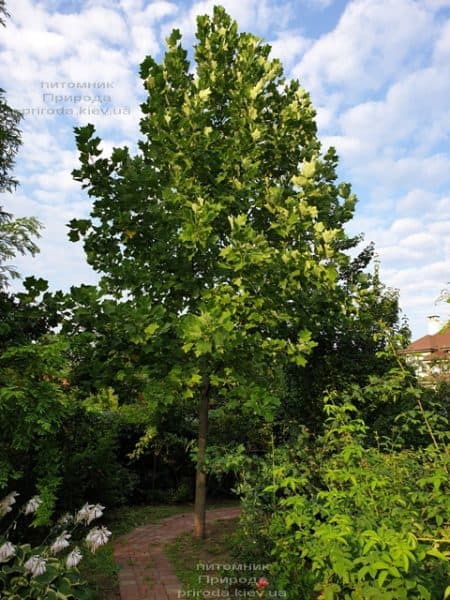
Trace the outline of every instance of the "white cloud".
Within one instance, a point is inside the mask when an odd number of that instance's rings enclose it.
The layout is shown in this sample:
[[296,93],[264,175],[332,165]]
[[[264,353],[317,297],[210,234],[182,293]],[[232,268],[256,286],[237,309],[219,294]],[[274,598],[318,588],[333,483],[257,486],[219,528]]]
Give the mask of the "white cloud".
[[389,229],[389,231],[397,236],[406,235],[410,235],[417,232],[422,231],[423,223],[417,219],[411,218],[400,218],[393,222],[393,223]]
[[420,232],[408,236],[400,241],[400,246],[409,249],[413,251],[419,251],[423,253],[424,257],[439,250],[439,242],[435,236],[425,232]]
[[285,30],[289,25],[289,19],[292,13],[292,8],[290,2],[273,3],[266,0],[223,0],[219,3],[215,0],[203,0],[193,3],[189,8],[181,3],[184,10],[177,18],[165,24],[162,30],[164,36],[168,35],[173,28],[179,28],[187,40],[193,40],[196,29],[196,20],[199,15],[212,14],[214,6],[218,4],[224,7],[228,14],[238,22],[241,31],[247,30],[260,35],[272,34],[273,30]]
[[[450,221],[447,216],[447,220],[440,220],[440,213],[438,211],[436,216],[439,220],[429,224],[429,229],[434,235],[439,236],[439,240],[442,245],[443,241],[448,246],[450,244],[450,240],[448,234],[450,230]],[[449,277],[450,279],[450,272]]]
[[[447,240],[450,226],[450,219],[441,221],[439,210],[434,210],[446,197],[440,197],[436,194],[433,202],[423,208],[423,212],[416,217],[402,216],[408,213],[403,210],[398,212],[399,216],[395,217],[395,209],[384,217],[372,210],[372,216],[357,216],[352,226],[359,225],[359,229],[365,232],[367,241],[374,240],[376,247],[376,251],[380,259],[380,272],[382,280],[389,287],[400,290],[400,304],[412,324],[415,338],[426,332],[426,315],[438,311],[434,304],[436,299],[450,278],[450,244]],[[439,308],[438,313],[444,315],[450,312],[450,305]]]
[[103,153],[103,157],[111,156],[113,149],[116,148],[128,147],[130,150],[134,148],[136,144],[136,138],[130,139],[125,138],[121,140],[112,140],[105,138],[103,138],[100,145],[100,149],[102,149]]
[[413,188],[405,195],[396,201],[396,211],[408,214],[422,213],[422,215],[430,212],[430,210],[434,212],[436,203],[438,200],[438,195],[426,189]]
[[119,5],[120,7],[126,15],[130,15],[141,12],[143,7],[143,0],[120,0]]
[[[41,238],[37,242],[41,252],[33,258],[18,256],[14,262],[24,277],[31,274],[49,281],[53,289],[63,289],[68,290],[71,285],[78,285],[82,283],[93,283],[97,280],[97,276],[87,264],[81,243],[74,244],[68,241],[66,224],[73,218],[87,216],[89,208],[89,202],[85,200],[73,203],[64,202],[64,194],[60,194],[60,203],[55,202],[48,204],[19,192],[15,196],[16,216],[34,215],[46,225]],[[14,290],[20,288],[20,283],[16,282],[13,286]]]
[[[410,248],[404,248],[397,246],[388,246],[384,247],[379,247],[377,250],[383,269],[387,269],[393,265],[395,265],[397,269],[402,266],[406,266],[413,262],[417,265],[426,261],[426,257],[420,249]],[[392,279],[389,285],[395,286],[396,282]]]
[[40,5],[35,3],[30,0],[15,0],[13,9],[11,9],[11,5],[9,5],[10,12],[12,12],[11,19],[8,23],[8,28],[16,24],[17,24],[28,29],[39,28],[45,28],[45,25],[48,19],[48,12]]
[[425,5],[429,7],[434,10],[438,10],[443,8],[450,7],[450,0],[423,0]]
[[71,172],[66,169],[32,175],[22,181],[22,185],[29,185],[38,190],[44,191],[44,193],[51,192],[58,194],[60,199],[65,194],[79,189],[79,184],[74,181],[70,173]]
[[67,14],[57,13],[50,16],[47,25],[46,29],[53,30],[62,34],[69,40],[71,44],[77,44],[82,43],[87,39],[104,42],[111,44],[126,43],[127,39],[127,30],[126,25],[122,17],[117,11],[101,7],[92,7],[77,13]]
[[178,11],[177,5],[172,2],[161,1],[157,1],[151,3],[145,8],[144,13],[149,20],[149,22],[155,22],[163,19],[166,17],[175,15]]
[[308,39],[299,34],[288,32],[283,32],[278,34],[276,39],[269,41],[272,48],[271,57],[280,59],[286,73],[290,68],[298,59],[299,55],[303,54],[307,48],[311,45],[311,40]]
[[130,54],[130,58],[133,63],[139,64],[144,60],[147,55],[155,55],[159,52],[160,46],[156,33],[151,26],[140,24],[131,25],[131,33],[133,40],[133,48]]
[[[331,146],[335,147],[339,156],[349,167],[352,165],[366,164],[368,158],[373,156],[373,148],[369,140],[362,139],[355,136],[332,135],[321,136],[322,148],[327,148]],[[328,124],[333,116],[329,115],[328,114]]]
[[450,117],[448,98],[450,94],[450,80],[442,76],[442,72],[433,66],[412,73],[390,87],[384,100],[364,102],[349,109],[340,116],[339,123],[344,136],[356,136],[363,141],[368,141],[376,152],[378,148],[405,142],[413,136],[415,152],[428,151],[436,144],[446,139],[448,132],[446,126]]
[[69,46],[69,41],[63,34],[43,29],[27,29],[27,34],[25,38],[20,34],[21,29],[17,27],[11,26],[6,29],[3,35],[3,43],[6,44],[11,51],[23,53],[27,53],[33,58],[37,60],[44,61],[52,60],[66,52]]
[[[348,3],[336,28],[316,41],[294,70],[294,75],[302,80],[307,88],[313,92],[313,97],[321,102],[329,86],[341,86],[355,98],[366,92],[376,92],[382,89],[383,85],[392,80],[404,71],[411,58],[411,52],[416,45],[418,37],[425,43],[433,34],[433,25],[430,13],[418,3],[411,0],[355,0]],[[348,95],[343,93],[341,99],[343,103],[348,103]]]
[[418,157],[410,156],[398,158],[382,158],[378,160],[374,159],[370,164],[357,166],[353,172],[359,180],[367,180],[367,176],[371,177],[372,181],[376,181],[381,186],[391,191],[396,188],[400,190],[411,187],[427,187],[431,188],[450,183],[450,155],[444,153],[440,153],[424,157]]
[[450,58],[450,20],[448,20],[443,27],[437,40],[434,48],[433,55],[433,59],[434,63],[439,64],[446,64]]

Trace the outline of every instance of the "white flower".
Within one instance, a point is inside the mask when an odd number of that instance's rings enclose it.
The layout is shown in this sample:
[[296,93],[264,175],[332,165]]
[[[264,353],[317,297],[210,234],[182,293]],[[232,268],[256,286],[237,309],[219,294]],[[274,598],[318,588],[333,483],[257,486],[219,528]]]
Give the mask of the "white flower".
[[89,516],[87,522],[88,525],[94,520],[101,517],[103,515],[103,511],[105,507],[99,504],[95,504],[97,505],[92,506],[90,510]]
[[76,567],[81,560],[82,559],[82,555],[78,547],[75,547],[69,554],[67,557],[66,562],[66,566],[69,568]]
[[67,512],[63,515],[62,515],[58,521],[58,524],[61,525],[66,525],[72,522],[73,520],[73,518],[71,514]]
[[46,559],[38,555],[34,555],[24,564],[24,568],[31,573],[32,576],[35,577],[43,574],[46,570]]
[[99,504],[93,505],[89,505],[87,502],[78,512],[76,516],[76,522],[85,521],[88,526],[94,519],[98,518],[103,515],[103,510],[105,507]]
[[4,515],[12,510],[11,506],[16,502],[15,497],[19,495],[17,492],[13,491],[0,501],[0,516]]
[[30,499],[26,505],[24,510],[24,514],[26,515],[34,513],[37,509],[42,503],[42,501],[40,497],[36,495]]
[[106,527],[102,526],[103,527],[96,527],[91,530],[86,537],[86,543],[89,548],[94,554],[97,548],[107,543],[111,533]]
[[13,544],[12,545],[9,541],[4,543],[0,546],[0,563],[5,562],[7,562],[11,557],[15,555],[16,551],[16,549]]
[[75,520],[77,523],[83,521],[84,519],[86,522],[89,517],[90,511],[92,507],[92,506],[87,503],[78,511],[76,515]]
[[55,540],[51,546],[50,549],[53,554],[55,554],[62,550],[70,545],[69,541],[68,541],[71,537],[72,536],[66,532],[68,531],[63,531]]

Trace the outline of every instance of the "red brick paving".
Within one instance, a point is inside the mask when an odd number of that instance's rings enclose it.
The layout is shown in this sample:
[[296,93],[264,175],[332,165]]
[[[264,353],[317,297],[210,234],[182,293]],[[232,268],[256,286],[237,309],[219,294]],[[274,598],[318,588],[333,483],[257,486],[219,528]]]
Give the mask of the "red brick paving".
[[[165,544],[184,533],[193,529],[193,513],[183,513],[163,520],[158,523],[142,526],[123,536],[117,540],[114,550],[114,557],[119,566],[119,583],[121,600],[175,600],[182,597],[181,591],[182,587],[163,551]],[[221,508],[208,511],[206,519],[208,523],[219,520],[236,518],[239,514],[241,509],[237,508]]]

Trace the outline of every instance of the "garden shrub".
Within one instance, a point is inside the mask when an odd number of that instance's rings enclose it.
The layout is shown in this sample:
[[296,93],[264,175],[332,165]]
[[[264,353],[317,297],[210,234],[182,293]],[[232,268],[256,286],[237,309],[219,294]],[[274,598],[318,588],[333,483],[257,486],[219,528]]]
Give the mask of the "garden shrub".
[[150,393],[141,404],[124,405],[119,408],[122,421],[120,429],[120,458],[136,481],[133,493],[133,503],[185,502],[192,500],[195,468],[187,450],[195,434],[192,424],[192,416],[186,408],[177,405],[166,411],[152,411],[152,398]]
[[58,508],[69,510],[80,504],[87,497],[110,506],[124,504],[131,497],[137,478],[127,467],[130,459],[121,455],[120,431],[123,424],[119,412],[102,403],[102,395],[82,401],[78,396],[78,390],[71,387],[67,340],[57,336],[48,335],[35,342],[11,347],[0,355],[0,408],[2,415],[0,426],[0,492],[5,491],[13,485],[25,497],[31,495],[36,487],[43,501],[41,524],[48,520],[58,501]]
[[390,449],[388,440],[377,447],[367,445],[368,428],[356,413],[355,407],[348,401],[341,405],[329,404],[325,408],[329,416],[324,434],[316,440],[303,436],[296,448],[274,449],[273,453],[247,472],[241,487],[244,497],[244,514],[239,534],[241,539],[238,550],[242,559],[269,563],[270,583],[279,590],[286,590],[288,598],[356,600],[383,599],[387,600],[418,599],[442,600],[445,594],[450,595],[450,490],[448,474],[450,466],[450,445],[443,443],[417,449]]
[[60,474],[60,466],[61,454],[58,445],[58,438],[67,417],[71,400],[64,386],[64,379],[67,375],[66,343],[52,336],[47,336],[36,342],[11,347],[0,355],[0,409],[2,417],[0,421],[0,492],[9,488],[14,480],[16,488],[27,497],[36,486],[43,499],[47,513],[51,513],[61,481]]
[[65,422],[61,438],[62,483],[59,494],[59,502],[67,510],[79,505],[87,496],[93,501],[113,507],[127,503],[132,497],[138,478],[126,465],[131,461],[121,453],[121,435],[123,423],[119,413],[114,411],[88,411],[78,402],[73,405],[70,415]]

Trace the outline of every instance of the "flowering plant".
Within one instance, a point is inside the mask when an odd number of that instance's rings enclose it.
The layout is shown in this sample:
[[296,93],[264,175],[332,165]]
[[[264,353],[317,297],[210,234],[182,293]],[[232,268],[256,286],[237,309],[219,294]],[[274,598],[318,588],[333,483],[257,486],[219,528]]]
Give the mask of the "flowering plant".
[[[17,517],[5,531],[0,533],[0,597],[15,600],[35,600],[44,598],[65,600],[70,599],[86,600],[92,597],[85,582],[81,580],[77,566],[84,556],[79,546],[71,547],[72,534],[77,527],[90,525],[92,521],[102,516],[105,507],[99,504],[91,505],[87,503],[74,515],[66,514],[60,519],[40,546],[32,548],[30,544],[16,544],[9,540],[10,531],[15,529],[18,517],[34,514],[42,502],[36,495],[22,507]],[[111,533],[105,526],[92,528],[84,539],[84,544],[89,551],[93,553],[101,546],[107,543]],[[0,503],[0,518],[9,513],[16,502],[17,492],[10,492]],[[64,550],[70,550],[64,558],[57,556]],[[47,543],[48,537],[54,536],[52,543]]]
[[270,584],[268,580],[264,577],[260,577],[256,585],[257,594],[260,598],[264,597],[265,591],[265,590]]

